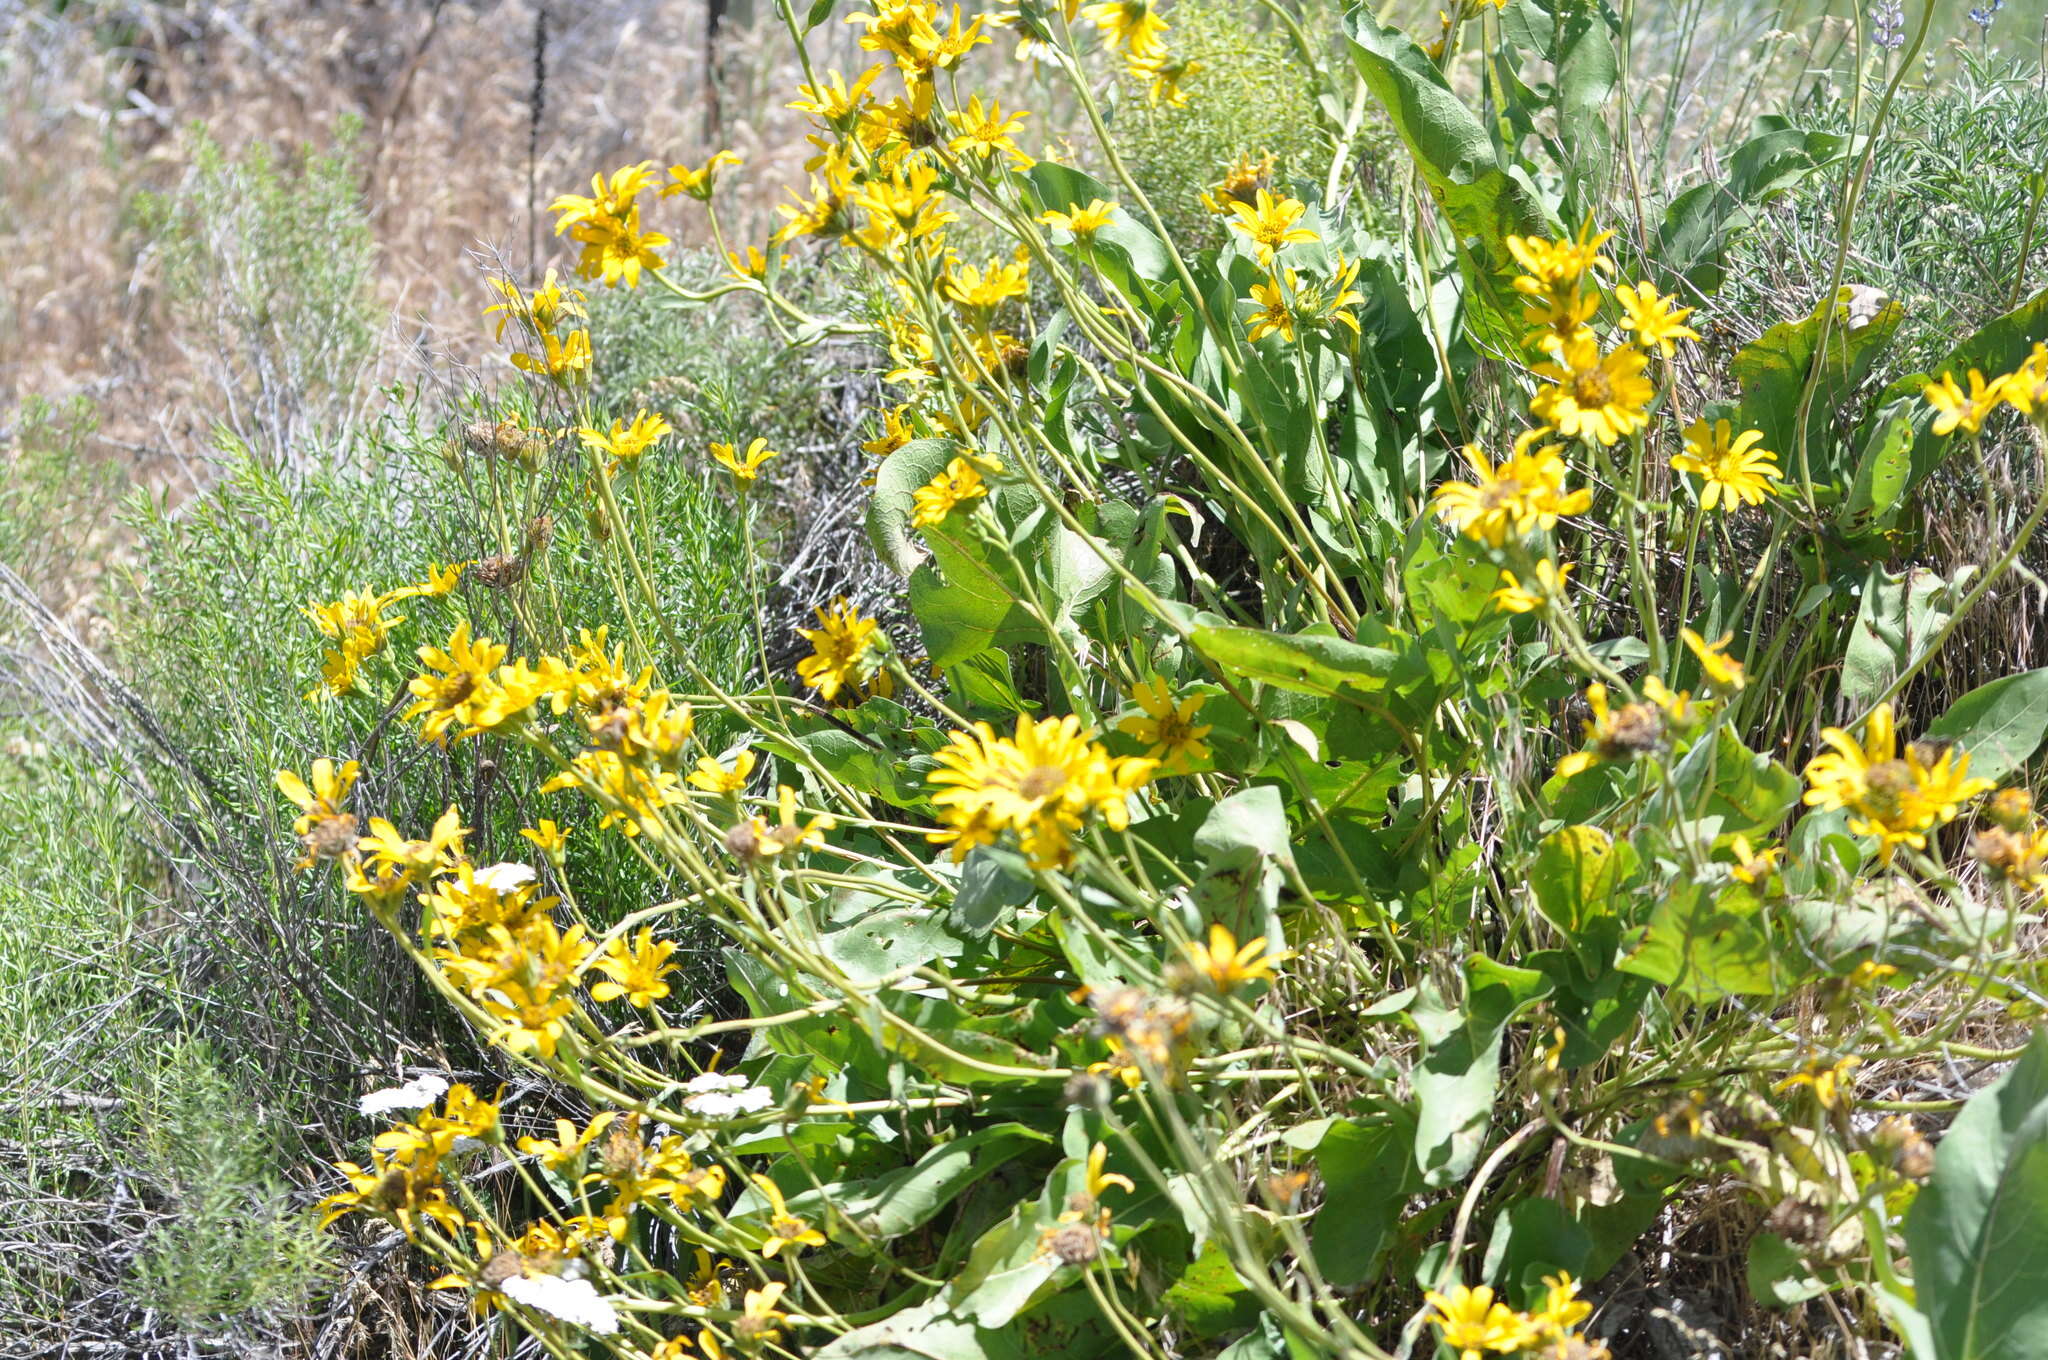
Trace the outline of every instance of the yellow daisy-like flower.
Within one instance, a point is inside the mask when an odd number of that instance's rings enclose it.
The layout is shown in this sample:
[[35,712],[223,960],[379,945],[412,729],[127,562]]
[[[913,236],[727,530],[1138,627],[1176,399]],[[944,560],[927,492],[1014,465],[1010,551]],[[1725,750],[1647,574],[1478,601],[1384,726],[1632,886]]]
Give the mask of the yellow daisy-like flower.
[[1158,775],[1186,774],[1192,762],[1206,762],[1212,754],[1204,739],[1213,729],[1212,725],[1195,723],[1195,717],[1209,697],[1205,692],[1176,701],[1164,677],[1154,676],[1136,685],[1129,694],[1142,711],[1119,720],[1117,728],[1147,746],[1146,757],[1159,763]]
[[[1600,247],[1614,235],[1610,230],[1593,235],[1589,221],[1576,239],[1555,242],[1537,237],[1508,236],[1505,241],[1511,255],[1538,288],[1547,288],[1562,283],[1575,283],[1590,273],[1611,273],[1614,267],[1612,261],[1600,253]],[[1517,284],[1518,291],[1531,292],[1536,291]]]
[[[1282,288],[1278,278],[1269,278],[1265,283],[1251,285],[1251,299],[1261,308],[1248,319],[1248,339],[1255,344],[1268,334],[1279,334],[1284,341],[1292,343],[1296,336],[1296,315],[1289,303],[1287,291]],[[1289,269],[1284,272],[1290,289],[1298,289],[1299,281],[1295,271]]]
[[1582,437],[1605,446],[1612,444],[1643,428],[1648,422],[1647,408],[1656,391],[1644,374],[1648,362],[1641,352],[1626,344],[1603,356],[1591,335],[1581,335],[1561,345],[1556,360],[1535,365],[1532,372],[1551,381],[1532,398],[1531,411],[1567,437]]
[[1972,436],[1980,432],[1984,421],[2006,399],[2007,381],[2004,377],[1987,382],[1981,372],[1972,368],[1967,374],[1969,386],[1967,394],[1952,373],[1945,373],[1922,389],[1924,398],[1939,413],[1931,428],[1938,437],[1949,435],[1959,428]]
[[1219,923],[1212,923],[1208,930],[1206,943],[1190,942],[1184,946],[1193,970],[1219,995],[1227,995],[1239,987],[1256,980],[1275,981],[1274,965],[1292,956],[1288,951],[1268,951],[1266,936],[1258,936],[1240,946],[1232,932]]
[[1526,585],[1511,571],[1503,569],[1501,573],[1502,585],[1489,595],[1489,599],[1498,610],[1511,613],[1530,613],[1544,608],[1550,603],[1564,600],[1573,563],[1558,567],[1548,558],[1538,560],[1531,585]]
[[523,371],[548,378],[564,386],[575,386],[587,380],[593,361],[593,355],[588,331],[579,329],[564,338],[551,331],[541,332],[542,354],[538,356],[519,351],[511,356],[512,364]]
[[427,670],[409,682],[408,689],[416,699],[403,715],[407,720],[424,715],[421,731],[421,740],[443,739],[452,726],[470,726],[479,700],[487,696],[492,688],[492,673],[505,656],[507,648],[484,639],[472,639],[467,619],[458,623],[444,648],[428,645],[418,648],[418,658]]
[[771,1259],[785,1249],[794,1253],[804,1246],[824,1246],[827,1238],[805,1220],[790,1213],[780,1188],[767,1176],[755,1172],[750,1179],[769,1204],[767,1236],[760,1249],[762,1256]]
[[1751,886],[1765,882],[1776,869],[1782,853],[1782,847],[1771,847],[1760,850],[1753,848],[1747,837],[1739,834],[1731,838],[1730,849],[1733,858],[1730,869],[1731,875],[1738,881]]
[[521,829],[520,835],[534,844],[550,862],[560,864],[565,854],[567,839],[573,828],[559,825],[550,819],[539,819],[535,827]]
[[1760,448],[1763,432],[1752,429],[1735,436],[1731,422],[1724,418],[1710,424],[1702,417],[1685,430],[1685,451],[1671,458],[1672,470],[1701,477],[1701,509],[1711,511],[1718,505],[1728,512],[1740,504],[1756,505],[1778,492],[1779,470],[1774,452]]
[[640,458],[661,439],[675,431],[663,416],[642,410],[637,412],[630,425],[615,418],[608,431],[582,426],[577,432],[583,445],[594,454],[611,460],[608,471],[637,468]]
[[1743,665],[1725,651],[1732,638],[1732,632],[1709,644],[1700,634],[1688,627],[1681,629],[1680,639],[1700,663],[1708,685],[1717,692],[1725,694],[1739,692],[1746,684]]
[[733,766],[729,769],[711,756],[700,757],[688,779],[691,785],[706,792],[720,795],[736,793],[746,786],[756,765],[756,754],[750,749],[742,749],[734,759]]
[[303,869],[322,859],[340,859],[355,851],[357,819],[342,806],[361,770],[357,762],[349,761],[337,766],[331,759],[321,758],[312,762],[310,783],[291,770],[277,770],[273,777],[280,792],[301,811],[293,824],[293,831],[301,838],[304,854],[294,867]]
[[1110,224],[1116,209],[1116,204],[1099,199],[1092,199],[1087,205],[1071,204],[1066,211],[1050,210],[1040,214],[1037,220],[1044,224],[1070,233],[1077,243],[1088,243],[1100,229]]
[[725,167],[738,167],[745,163],[743,157],[730,149],[717,151],[702,167],[694,169],[686,165],[674,165],[669,168],[670,183],[661,189],[661,196],[666,197],[681,193],[708,203],[713,193],[718,172]]
[[948,745],[935,755],[939,767],[929,778],[935,789],[931,799],[943,829],[926,834],[933,843],[950,844],[956,860],[976,845],[993,843],[1005,832],[1012,832],[1035,868],[1062,868],[1071,860],[1072,837],[1092,815],[1116,830],[1128,825],[1128,798],[1150,779],[1156,767],[1151,759],[1110,756],[1072,714],[1035,721],[1019,717],[1013,738],[1000,737],[985,723],[977,723],[968,731],[951,733]]
[[607,978],[590,986],[590,994],[595,1001],[603,1002],[624,998],[635,1008],[650,1008],[656,1000],[671,994],[665,976],[678,970],[679,965],[669,961],[676,948],[674,942],[654,940],[652,927],[643,927],[630,942],[624,937],[614,938],[592,966]]
[[1558,447],[1540,442],[1550,431],[1541,427],[1518,436],[1513,455],[1496,468],[1476,443],[1463,451],[1475,477],[1472,482],[1445,482],[1432,495],[1437,515],[1455,531],[1495,548],[1539,530],[1550,531],[1561,517],[1582,513],[1593,504],[1590,488],[1567,492],[1563,487],[1569,471]]
[[1555,1339],[1565,1337],[1592,1315],[1592,1305],[1578,1297],[1581,1286],[1567,1271],[1555,1276],[1544,1276],[1545,1297],[1543,1306],[1528,1317],[1546,1338]]
[[1102,2],[1084,5],[1079,16],[1094,24],[1109,47],[1124,49],[1131,57],[1140,58],[1151,55],[1163,48],[1162,36],[1168,29],[1166,22],[1159,17],[1154,0],[1102,0]]
[[1881,862],[1890,862],[1898,845],[1924,850],[1928,832],[1954,819],[1966,802],[1993,787],[1992,782],[1968,775],[1970,757],[1950,743],[1921,741],[1910,744],[1900,756],[1890,704],[1883,704],[1871,713],[1861,742],[1839,727],[1822,730],[1821,741],[1828,749],[1811,759],[1803,774],[1809,786],[1802,801],[1823,810],[1846,809],[1852,814],[1847,825],[1853,834],[1877,837]]
[[1831,1064],[1817,1059],[1810,1060],[1802,1069],[1775,1084],[1772,1090],[1781,1094],[1801,1086],[1809,1086],[1824,1110],[1833,1111],[1846,1101],[1849,1073],[1862,1062],[1860,1058],[1851,1054]]
[[1534,1345],[1541,1339],[1541,1329],[1534,1320],[1495,1300],[1491,1287],[1482,1286],[1475,1289],[1459,1284],[1446,1295],[1433,1290],[1424,1294],[1431,1311],[1428,1320],[1436,1327],[1444,1343],[1459,1353],[1460,1360],[1479,1360],[1488,1351],[1507,1355]]
[[1623,284],[1615,288],[1615,296],[1622,306],[1624,327],[1633,333],[1638,344],[1645,350],[1657,350],[1667,359],[1674,356],[1676,341],[1700,338],[1697,332],[1683,323],[1696,309],[1674,306],[1674,299],[1660,294],[1654,285],[1646,281],[1633,286]]
[[1146,86],[1148,105],[1184,110],[1189,105],[1189,95],[1183,87],[1185,83],[1205,69],[1203,63],[1189,59],[1174,57],[1162,51],[1146,56],[1132,59],[1127,66],[1132,77]]
[[954,114],[954,123],[962,130],[947,143],[951,151],[985,160],[1001,155],[1009,157],[1016,168],[1029,168],[1035,160],[1019,148],[1014,139],[1028,113],[1016,110],[1005,115],[998,102],[992,99],[985,109],[979,96],[974,96],[965,112]]
[[[1593,716],[1583,724],[1584,749],[1563,757],[1554,774],[1566,779],[1596,764],[1623,761],[1655,749],[1663,739],[1666,716],[1660,707],[1651,703],[1630,702],[1615,710],[1609,705],[1606,687],[1598,683],[1590,684],[1584,693]],[[1684,696],[1674,696],[1682,707]]]
[[910,521],[913,527],[925,527],[942,523],[960,504],[987,496],[988,488],[979,471],[971,461],[965,458],[954,458],[930,482],[913,490],[914,512]]
[[508,324],[517,321],[536,334],[551,332],[566,317],[585,315],[583,294],[577,290],[563,288],[557,280],[556,270],[552,267],[547,270],[541,285],[528,294],[510,280],[494,277],[486,281],[506,300],[485,309],[485,315],[500,313],[494,338],[501,341]]
[[873,653],[885,643],[876,620],[864,616],[843,596],[834,601],[829,613],[825,608],[815,609],[819,628],[795,630],[814,647],[812,655],[797,662],[797,675],[827,703],[835,702],[843,691],[865,697],[871,692],[887,692],[887,671],[877,672]]
[[778,452],[769,448],[765,438],[756,438],[748,446],[744,454],[738,453],[733,445],[725,443],[712,443],[709,450],[713,458],[731,474],[737,486],[743,489],[753,484],[767,460],[780,456]]
[[883,71],[884,66],[878,63],[864,72],[849,86],[839,71],[827,71],[818,86],[799,85],[799,97],[785,107],[814,115],[829,126],[843,126],[858,109],[869,88]]
[[1268,190],[1260,188],[1252,203],[1232,202],[1228,205],[1234,219],[1230,225],[1251,240],[1260,262],[1269,268],[1276,253],[1289,244],[1317,241],[1320,237],[1314,230],[1298,225],[1306,210],[1305,203],[1287,196],[1276,197]]

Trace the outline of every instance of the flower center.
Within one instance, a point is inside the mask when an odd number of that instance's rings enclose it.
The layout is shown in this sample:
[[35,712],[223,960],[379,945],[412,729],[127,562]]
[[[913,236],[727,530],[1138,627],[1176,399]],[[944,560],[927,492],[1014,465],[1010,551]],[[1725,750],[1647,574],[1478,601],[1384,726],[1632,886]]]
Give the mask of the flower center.
[[1061,789],[1067,781],[1066,770],[1056,766],[1039,765],[1028,771],[1018,783],[1018,793],[1027,799],[1040,800],[1050,797]]
[[1576,373],[1573,382],[1573,397],[1580,407],[1600,407],[1609,403],[1614,395],[1612,385],[1604,369],[1597,368]]

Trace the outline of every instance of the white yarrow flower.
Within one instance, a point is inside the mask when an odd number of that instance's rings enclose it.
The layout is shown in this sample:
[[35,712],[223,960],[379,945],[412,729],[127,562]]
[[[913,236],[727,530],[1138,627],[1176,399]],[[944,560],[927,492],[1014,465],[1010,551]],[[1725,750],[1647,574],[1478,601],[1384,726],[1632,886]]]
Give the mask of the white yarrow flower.
[[512,1276],[500,1287],[506,1297],[535,1310],[574,1324],[598,1335],[613,1335],[619,1331],[619,1318],[613,1307],[589,1281],[544,1274]]
[[506,862],[491,865],[474,871],[474,881],[502,895],[511,893],[525,885],[534,882],[537,876],[532,868],[524,864]]
[[705,1072],[685,1084],[684,1089],[693,1093],[724,1092],[744,1089],[750,1084],[748,1078],[713,1072]]
[[682,1103],[685,1109],[704,1118],[723,1119],[754,1112],[767,1108],[774,1103],[774,1097],[767,1088],[743,1083],[736,1089],[725,1091],[703,1091],[687,1096]]
[[429,1073],[416,1077],[403,1085],[366,1094],[359,1101],[359,1112],[366,1116],[376,1116],[395,1111],[417,1111],[430,1106],[448,1090],[449,1084],[442,1076]]

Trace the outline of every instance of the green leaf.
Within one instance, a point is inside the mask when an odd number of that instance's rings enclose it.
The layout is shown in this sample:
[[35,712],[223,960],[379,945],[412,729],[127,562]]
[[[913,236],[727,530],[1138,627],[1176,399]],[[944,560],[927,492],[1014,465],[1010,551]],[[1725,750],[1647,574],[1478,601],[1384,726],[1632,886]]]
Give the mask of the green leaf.
[[904,1235],[930,1221],[978,1181],[1031,1151],[1035,1146],[1053,1144],[1052,1135],[1012,1122],[990,1125],[930,1149],[916,1163],[851,1186],[826,1186],[787,1198],[793,1212],[816,1221],[826,1221],[828,1205],[835,1235],[850,1245],[864,1238],[886,1240]]
[[1613,138],[1608,121],[1619,79],[1619,65],[1606,5],[1575,6],[1564,24],[1563,47],[1556,60],[1555,99],[1558,134],[1554,143],[1564,169],[1567,216],[1575,220],[1589,216],[1602,201],[1612,166]]
[[1817,1277],[1802,1255],[1780,1235],[1769,1232],[1758,1232],[1749,1245],[1746,1274],[1748,1287],[1753,1298],[1783,1307],[1789,1307],[1828,1292],[1831,1286]]
[[1728,727],[1720,727],[1714,741],[1698,741],[1675,766],[1671,775],[1678,802],[1662,790],[1650,801],[1651,816],[1672,821],[1719,818],[1721,835],[1759,836],[1773,831],[1799,802],[1802,782],[1779,762],[1745,747]]
[[1193,850],[1203,858],[1203,874],[1194,893],[1206,920],[1220,922],[1241,941],[1263,934],[1275,950],[1283,943],[1277,900],[1285,868],[1293,863],[1289,827],[1279,787],[1261,784],[1235,793],[1215,804],[1193,837]]
[[2037,1031],[2022,1058],[2008,1073],[1970,1099],[1941,1142],[1933,1174],[1908,1212],[1904,1231],[1914,1267],[1916,1300],[1929,1319],[1938,1360],[2043,1360],[2048,1351],[2048,1243],[2048,1031]]
[[1780,958],[1754,909],[1756,901],[1741,888],[1715,896],[1705,885],[1680,881],[1656,907],[1634,951],[1617,964],[1620,969],[1662,983],[1675,992],[1704,1003],[1735,995],[1774,995],[1783,989]]
[[1864,584],[1858,613],[1845,649],[1840,685],[1844,701],[1860,708],[1874,701],[1899,675],[1923,657],[1936,634],[1948,622],[1976,567],[1960,566],[1951,580],[1920,566],[1895,575],[1873,565]]
[[1725,255],[1736,236],[1756,221],[1755,209],[1839,155],[1846,141],[1838,135],[1803,131],[1772,119],[1760,121],[1766,130],[1748,140],[1730,157],[1728,175],[1722,182],[1695,186],[1670,203],[1659,230],[1657,248],[1652,254],[1668,288],[1682,281],[1701,293],[1717,292],[1723,281]]
[[1586,1228],[1571,1217],[1557,1200],[1538,1195],[1516,1201],[1498,1213],[1481,1267],[1482,1278],[1495,1282],[1511,1297],[1540,1294],[1542,1277],[1563,1272],[1583,1277],[1594,1245]]
[[1293,1129],[1283,1136],[1288,1145],[1312,1155],[1326,1187],[1325,1203],[1312,1224],[1311,1248],[1320,1271],[1333,1286],[1343,1289],[1364,1283],[1375,1276],[1380,1258],[1393,1241],[1401,1210],[1409,1197],[1423,1187],[1414,1159],[1414,1117],[1399,1109],[1392,1118],[1374,1124],[1332,1117]]
[[1449,86],[1421,48],[1401,30],[1381,23],[1366,5],[1353,8],[1346,22],[1358,70],[1412,155],[1426,183],[1462,236],[1478,238],[1490,261],[1506,259],[1505,239],[1509,234],[1555,235],[1553,220],[1533,184],[1518,167],[1502,167],[1486,127]]
[[1498,1077],[1500,1044],[1506,1026],[1515,1015],[1549,991],[1549,980],[1536,970],[1515,968],[1476,955],[1467,966],[1467,996],[1463,1010],[1450,1007],[1433,985],[1424,983],[1410,1012],[1424,1045],[1424,1056],[1410,1074],[1419,1105],[1415,1137],[1415,1157],[1427,1186],[1437,1188],[1456,1183],[1469,1173],[1486,1139]]
[[1970,775],[1999,782],[2032,758],[2048,735],[2048,667],[2004,677],[1967,692],[1926,729],[1926,737],[1956,742],[1971,758]]
[[1836,515],[1836,522],[1846,534],[1857,535],[1893,528],[1913,480],[1913,449],[1916,437],[1915,416],[1919,414],[1920,398],[1910,397],[1897,400],[1880,415],[1876,434],[1865,443],[1848,493]]
[[836,0],[814,0],[807,14],[804,27],[806,32],[815,29],[830,16]]
[[[1763,447],[1775,453],[1787,476],[1799,475],[1799,411],[1810,376],[1814,381],[1814,393],[1805,428],[1807,453],[1817,481],[1848,475],[1829,432],[1838,413],[1853,396],[1900,322],[1904,309],[1875,290],[1844,286],[1835,300],[1822,302],[1804,319],[1779,323],[1736,353],[1729,370],[1742,391],[1735,430],[1754,428],[1764,433]],[[1821,352],[1821,331],[1827,329],[1826,353]]]
[[950,919],[954,927],[970,938],[983,939],[1012,915],[1016,907],[1031,899],[1035,887],[1026,862],[1016,852],[993,846],[980,846],[970,852],[963,866],[960,883],[951,906]]
[[1528,877],[1539,913],[1567,935],[1575,935],[1593,916],[1613,913],[1612,900],[1620,885],[1636,868],[1637,854],[1627,842],[1616,842],[1598,826],[1563,826],[1542,839]]
[[1378,688],[1393,671],[1399,654],[1387,648],[1362,645],[1331,636],[1311,634],[1277,634],[1254,628],[1210,625],[1192,629],[1191,641],[1199,651],[1236,675],[1302,693],[1333,695],[1348,685],[1360,689]]
[[959,450],[949,438],[914,439],[886,457],[878,469],[872,498],[866,517],[867,536],[876,553],[900,575],[908,576],[928,555],[909,522],[914,512],[914,491],[941,473]]
[[1165,1291],[1161,1300],[1194,1338],[1205,1339],[1255,1324],[1262,1306],[1231,1265],[1229,1257],[1219,1243],[1211,1239],[1200,1254]]
[[945,1291],[952,1312],[985,1328],[1001,1329],[1050,1287],[1060,1267],[1057,1261],[1039,1250],[1038,1210],[1035,1202],[1018,1203],[1007,1218],[983,1234],[973,1246],[966,1261]]

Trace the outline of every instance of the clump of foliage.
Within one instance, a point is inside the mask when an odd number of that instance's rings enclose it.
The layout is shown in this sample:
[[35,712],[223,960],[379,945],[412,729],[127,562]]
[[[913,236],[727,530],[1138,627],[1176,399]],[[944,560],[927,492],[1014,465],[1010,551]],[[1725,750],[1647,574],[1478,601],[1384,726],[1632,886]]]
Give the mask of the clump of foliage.
[[[2026,776],[2048,733],[2048,671],[1971,675],[1949,645],[2048,516],[2048,294],[2020,301],[1910,372],[1880,369],[1901,311],[1836,249],[1809,304],[1719,360],[1698,333],[1729,298],[1731,249],[1789,183],[1832,174],[1853,220],[1933,15],[1920,15],[1841,132],[1767,121],[1724,159],[1728,171],[1655,212],[1629,188],[1623,16],[1590,0],[1462,0],[1414,35],[1360,10],[1302,55],[1337,98],[1309,106],[1338,174],[1271,178],[1217,202],[1223,232],[1180,233],[1108,138],[1086,168],[1031,156],[1018,114],[973,91],[993,23],[905,0],[852,16],[877,65],[852,77],[803,65],[818,154],[783,230],[713,283],[670,268],[661,199],[715,201],[733,162],[617,168],[553,204],[583,282],[688,307],[755,307],[796,347],[858,335],[885,353],[866,538],[900,581],[914,636],[823,598],[798,663],[777,668],[761,619],[769,497],[791,460],[756,424],[686,442],[663,410],[606,406],[608,356],[586,290],[554,276],[500,283],[521,396],[420,476],[460,488],[462,559],[328,577],[309,612],[322,637],[273,700],[315,703],[332,740],[275,772],[283,885],[377,935],[493,1053],[485,1077],[426,1076],[369,1097],[390,1123],[332,1177],[326,1221],[394,1226],[455,1287],[554,1351],[631,1357],[1144,1355],[1589,1357],[1649,1349],[1612,1279],[1648,1234],[1681,1237],[1709,1198],[1736,1230],[1752,1299],[1855,1334],[1890,1333],[1924,1360],[2036,1354],[2048,1300],[2029,1287],[2047,1231],[2048,1069],[2038,917],[2048,846]],[[1148,0],[1004,12],[1099,131],[1099,64],[1150,90],[1185,56]],[[691,584],[662,574],[674,486],[709,477],[759,672],[708,665]],[[1931,478],[2007,449],[2009,507],[1990,506],[1980,560],[1933,583],[1910,553]],[[851,316],[786,287],[794,253],[815,248],[870,273],[892,310]],[[1411,189],[1391,224],[1354,193],[1365,107],[1384,111]],[[708,932],[721,942],[731,1009],[693,1007],[677,958]],[[583,1106],[535,1128],[494,1076],[515,1071]],[[1956,1060],[2002,1070],[1973,1101],[1917,1075]],[[1451,80],[1463,49],[1484,59],[1480,107]],[[800,48],[832,5],[782,15]],[[658,893],[579,861],[594,845]]]

